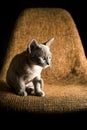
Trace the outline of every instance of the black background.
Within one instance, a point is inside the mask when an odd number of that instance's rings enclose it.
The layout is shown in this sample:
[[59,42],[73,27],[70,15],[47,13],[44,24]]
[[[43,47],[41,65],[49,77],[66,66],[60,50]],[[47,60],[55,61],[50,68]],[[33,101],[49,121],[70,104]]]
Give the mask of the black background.
[[[33,7],[52,7],[56,7],[63,8],[70,12],[77,26],[78,31],[80,35],[85,52],[85,53],[87,57],[87,51],[86,53],[87,47],[87,18],[86,20],[87,12],[87,6],[86,1],[80,0],[30,0],[32,1],[28,0],[0,0],[0,70],[3,64],[4,58],[6,52],[7,46],[8,46],[11,33],[16,19],[19,14],[23,9]],[[78,116],[78,120],[84,120],[84,115],[87,113],[82,112],[81,114],[77,113],[77,115],[71,114],[72,115],[68,116],[69,115],[59,116],[58,121],[59,123],[61,120],[67,121],[71,120],[70,116],[77,125],[77,118]],[[43,116],[38,116],[40,117],[37,121],[38,114],[35,118],[34,116],[36,122],[39,122],[40,120],[40,123],[43,122],[42,117]],[[56,117],[55,115],[52,116],[48,118],[51,119],[52,119],[51,122],[52,124]],[[48,120],[46,120],[45,124],[48,124]],[[66,120],[66,117],[69,117],[68,120]],[[64,124],[60,126],[63,127],[64,125]],[[46,118],[44,119],[48,119],[46,115]],[[73,122],[72,123],[72,128],[73,126]],[[55,126],[52,127],[55,129]],[[44,124],[44,123],[42,123],[43,126]],[[50,122],[49,125],[51,125]],[[54,126],[55,124],[55,123],[53,124]],[[28,120],[28,115],[27,118]],[[81,116],[82,114],[82,118]],[[10,118],[12,118],[11,116]],[[25,116],[24,118],[26,118]],[[62,116],[63,118],[61,118]],[[56,124],[57,126],[57,123]],[[37,130],[37,127],[36,128]],[[71,130],[71,127],[70,128]]]

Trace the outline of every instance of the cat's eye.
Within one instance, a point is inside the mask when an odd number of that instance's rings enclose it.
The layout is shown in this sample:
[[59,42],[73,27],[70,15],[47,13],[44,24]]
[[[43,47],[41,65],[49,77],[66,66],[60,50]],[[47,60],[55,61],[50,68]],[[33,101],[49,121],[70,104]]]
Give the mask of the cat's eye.
[[43,55],[42,59],[45,60],[46,59]]
[[48,58],[50,61],[52,57],[50,56]]
[[48,58],[51,59],[51,57]]

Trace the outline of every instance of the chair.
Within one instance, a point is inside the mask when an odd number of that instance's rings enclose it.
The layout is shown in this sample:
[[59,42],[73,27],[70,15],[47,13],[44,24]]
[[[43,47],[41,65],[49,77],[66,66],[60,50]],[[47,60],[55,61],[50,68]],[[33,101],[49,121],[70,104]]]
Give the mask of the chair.
[[[60,8],[27,8],[22,11],[18,17],[18,18],[15,23],[13,33],[12,31],[11,37],[7,51],[2,69],[0,75],[0,109],[7,111],[18,112],[23,113],[21,112],[32,113],[60,113],[73,112],[82,111],[87,109],[87,62],[86,58],[80,37],[75,23],[71,15],[67,10]],[[46,97],[30,96],[31,95],[24,97],[16,95],[13,91],[11,91],[6,82],[6,73],[9,65],[14,55],[21,52],[26,49],[28,44],[33,38],[35,39],[40,43],[44,42],[51,38],[54,37],[55,39],[52,45],[51,44],[52,60],[52,67],[47,69],[43,70],[42,75],[42,77],[44,81],[44,90],[46,94]]]

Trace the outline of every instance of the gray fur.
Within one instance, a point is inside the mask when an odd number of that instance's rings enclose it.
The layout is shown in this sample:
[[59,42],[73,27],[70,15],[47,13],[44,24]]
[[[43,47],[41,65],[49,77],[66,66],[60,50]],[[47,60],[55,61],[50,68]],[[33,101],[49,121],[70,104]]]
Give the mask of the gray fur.
[[43,79],[41,77],[41,72],[43,68],[46,68],[50,66],[51,65],[51,61],[52,55],[50,51],[50,46],[54,39],[54,38],[51,39],[46,42],[47,43],[41,44],[43,43],[39,44],[38,43],[34,38],[31,42],[30,42],[28,47],[27,50],[26,50],[21,53],[16,55],[12,60],[8,69],[6,77],[7,83],[13,88],[14,88],[16,93],[21,96],[28,96],[26,95],[31,94],[39,96],[45,96],[45,94],[43,90]]

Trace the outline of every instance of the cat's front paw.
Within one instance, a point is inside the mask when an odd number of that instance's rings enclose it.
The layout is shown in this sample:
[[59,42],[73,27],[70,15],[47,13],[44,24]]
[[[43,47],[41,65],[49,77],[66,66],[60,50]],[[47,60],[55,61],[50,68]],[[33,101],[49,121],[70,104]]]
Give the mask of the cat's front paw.
[[34,88],[26,88],[27,93],[30,95],[34,95]]
[[27,96],[27,92],[25,91],[21,91],[17,93],[19,94],[17,95],[22,96]]
[[38,96],[45,96],[45,95],[44,91],[39,91],[38,93],[37,91],[35,95]]

